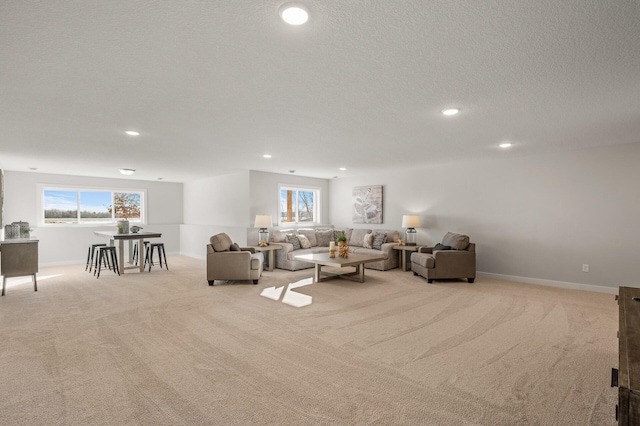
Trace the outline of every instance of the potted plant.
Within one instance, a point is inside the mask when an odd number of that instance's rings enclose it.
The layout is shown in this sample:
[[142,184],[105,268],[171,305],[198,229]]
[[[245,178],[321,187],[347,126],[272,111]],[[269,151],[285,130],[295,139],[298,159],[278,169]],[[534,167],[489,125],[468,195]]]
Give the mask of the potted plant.
[[336,240],[338,244],[338,246],[343,246],[347,244],[347,239],[343,232],[342,232],[337,236]]
[[120,219],[117,223],[118,234],[129,234],[129,218],[133,218],[140,217],[140,199],[138,194],[126,193],[114,193],[114,204],[109,208],[109,212],[114,211],[115,217]]

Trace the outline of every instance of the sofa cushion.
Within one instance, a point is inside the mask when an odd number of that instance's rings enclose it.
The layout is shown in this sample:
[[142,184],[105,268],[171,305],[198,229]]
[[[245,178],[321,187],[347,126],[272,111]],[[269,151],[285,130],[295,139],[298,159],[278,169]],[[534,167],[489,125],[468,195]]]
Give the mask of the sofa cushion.
[[365,235],[372,232],[372,230],[370,229],[353,229],[352,234],[351,232],[351,237],[348,241],[348,245],[351,246],[355,246],[364,247],[364,239]]
[[469,245],[469,237],[465,235],[458,234],[449,232],[443,237],[442,244],[448,246],[455,250],[465,250]]
[[236,243],[232,243],[230,247],[230,251],[241,251],[241,250],[240,246]]
[[230,237],[225,233],[220,233],[215,235],[210,238],[210,242],[214,250],[217,252],[229,251],[232,243],[233,243]]
[[317,246],[316,232],[315,229],[303,228],[299,229],[298,230],[298,235],[302,235],[306,236],[308,240],[313,247]]
[[316,230],[316,233],[317,247],[329,247],[330,243],[333,239],[333,231],[332,229],[328,229],[326,230]]
[[301,234],[297,236],[297,237],[299,241],[301,250],[302,249],[307,249],[312,247],[311,243],[307,237],[307,236]]
[[286,235],[287,242],[293,245],[293,250],[297,250],[301,249],[300,241],[299,240],[297,235],[292,233],[290,233]]
[[435,268],[435,260],[433,255],[428,253],[421,253],[415,252],[411,254],[411,262],[419,265],[425,268]]
[[386,243],[387,235],[385,232],[375,232],[374,234],[373,232],[372,247],[370,247],[377,250],[381,250],[382,244]]
[[271,236],[271,241],[276,243],[281,242],[288,242],[286,237],[288,233],[292,233],[295,231],[292,229],[283,229],[281,230],[276,230],[272,231]]
[[337,239],[340,234],[344,234],[346,238],[347,243],[348,243],[351,237],[353,229],[349,228],[344,228],[346,229],[335,229],[334,232],[334,240],[337,244]]
[[385,232],[386,234],[386,241],[387,243],[396,242],[401,239],[399,232],[396,230],[382,230],[378,232]]

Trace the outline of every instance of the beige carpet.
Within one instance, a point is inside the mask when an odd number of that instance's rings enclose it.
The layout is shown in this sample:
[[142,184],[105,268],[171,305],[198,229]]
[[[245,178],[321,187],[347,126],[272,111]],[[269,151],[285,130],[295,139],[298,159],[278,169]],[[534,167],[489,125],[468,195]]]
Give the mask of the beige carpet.
[[207,286],[203,261],[173,255],[169,259],[170,271],[155,269],[150,273],[129,272],[122,278],[106,272],[98,281],[84,271],[84,265],[42,268],[39,274],[39,291],[35,294],[29,281],[10,280],[6,296],[0,299],[0,424],[49,425],[259,425],[613,425],[617,389],[609,387],[611,368],[617,365],[617,304],[611,295],[479,279],[472,285],[459,281],[427,285],[424,279],[398,270],[380,272],[368,270],[365,284],[336,280],[300,287],[286,294],[286,285],[311,276],[313,270],[265,272],[257,287],[248,283]]

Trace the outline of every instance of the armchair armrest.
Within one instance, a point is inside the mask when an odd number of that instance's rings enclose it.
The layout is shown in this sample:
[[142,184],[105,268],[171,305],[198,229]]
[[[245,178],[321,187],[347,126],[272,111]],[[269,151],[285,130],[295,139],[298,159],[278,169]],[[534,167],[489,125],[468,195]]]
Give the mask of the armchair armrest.
[[420,247],[418,250],[419,253],[427,253],[432,254],[433,252],[433,247]]

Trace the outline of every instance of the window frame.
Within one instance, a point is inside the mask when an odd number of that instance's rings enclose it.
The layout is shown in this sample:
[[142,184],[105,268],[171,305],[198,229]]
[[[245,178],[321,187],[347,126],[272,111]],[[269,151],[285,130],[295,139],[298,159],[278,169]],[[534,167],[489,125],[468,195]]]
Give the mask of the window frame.
[[[288,184],[278,184],[277,200],[278,210],[278,226],[314,226],[322,223],[321,213],[322,193],[322,188],[311,186]],[[297,208],[298,206],[298,200],[297,193],[299,192],[310,192],[314,193],[315,201],[314,199],[313,220],[309,222],[300,222]],[[291,190],[296,192],[296,200],[295,204],[296,208],[296,214],[295,221],[289,222],[282,221],[283,213],[286,213],[286,206],[284,211],[281,201],[281,194],[283,190]]]
[[50,223],[45,223],[45,191],[57,191],[76,192],[78,214],[80,214],[80,192],[110,192],[113,204],[113,193],[135,193],[140,195],[140,219],[128,219],[132,224],[147,225],[147,190],[142,188],[103,187],[70,185],[48,184],[37,184],[37,192],[38,226],[49,227],[107,227],[116,225],[119,218],[114,218],[112,213],[111,221],[97,222],[92,222]]

